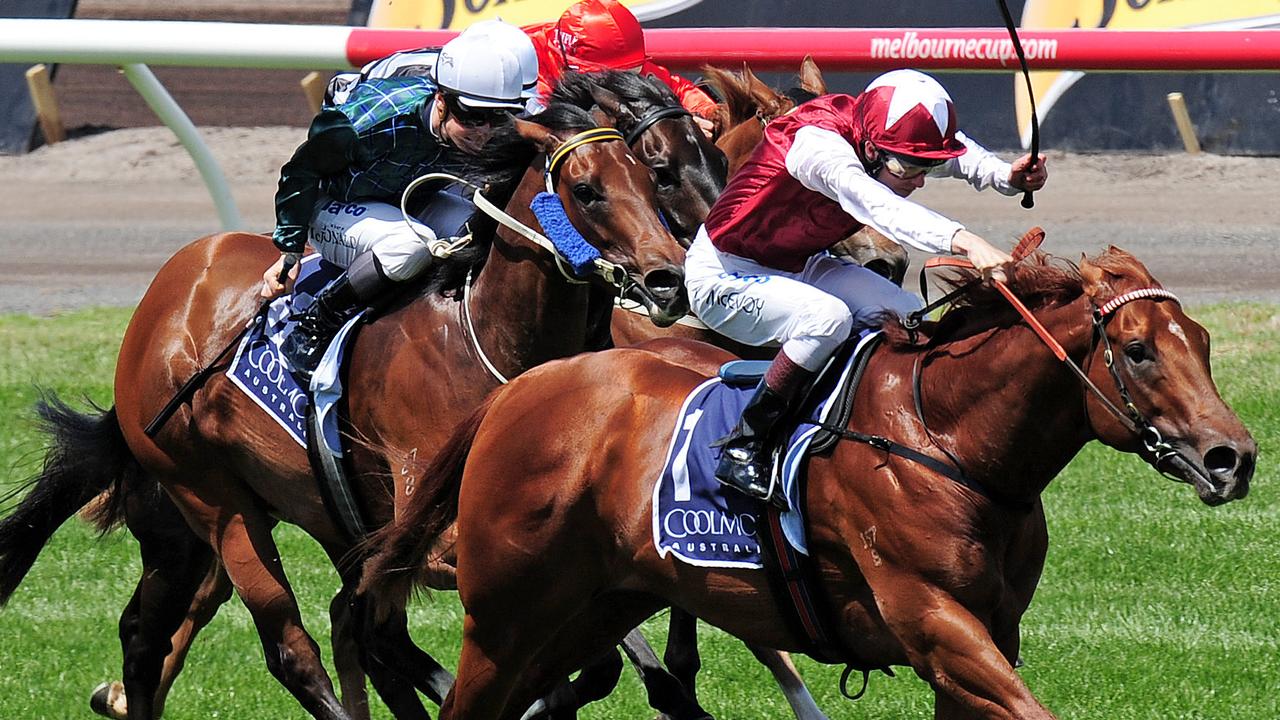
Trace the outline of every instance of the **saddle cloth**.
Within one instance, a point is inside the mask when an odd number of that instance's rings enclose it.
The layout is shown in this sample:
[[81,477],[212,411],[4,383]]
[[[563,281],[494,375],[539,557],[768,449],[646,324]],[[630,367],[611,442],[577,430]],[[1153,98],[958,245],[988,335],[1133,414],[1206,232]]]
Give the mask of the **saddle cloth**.
[[288,433],[302,447],[306,448],[306,416],[309,405],[314,401],[322,432],[323,447],[336,457],[342,456],[338,429],[336,407],[342,393],[340,372],[344,351],[363,312],[352,319],[337,333],[314,374],[309,393],[299,383],[280,351],[280,344],[297,323],[292,319],[307,309],[321,290],[342,272],[341,268],[321,259],[319,255],[310,255],[302,260],[293,295],[279,297],[271,304],[264,322],[258,323],[243,339],[227,371],[229,378]]
[[[709,445],[731,432],[755,388],[730,385],[717,376],[701,384],[687,396],[677,416],[664,465],[653,494],[652,528],[655,547],[662,558],[671,553],[688,564],[706,567],[763,568],[756,528],[763,528],[764,504],[718,482],[713,475],[721,450]],[[806,454],[821,428],[803,421],[792,431],[786,444],[776,451],[774,469],[791,510],[782,514],[781,523],[786,540],[797,552],[807,555],[800,476]],[[808,403],[805,418],[828,423],[841,396],[847,392],[862,354],[876,343],[878,332],[863,336],[843,362],[830,366],[814,386],[820,389]]]

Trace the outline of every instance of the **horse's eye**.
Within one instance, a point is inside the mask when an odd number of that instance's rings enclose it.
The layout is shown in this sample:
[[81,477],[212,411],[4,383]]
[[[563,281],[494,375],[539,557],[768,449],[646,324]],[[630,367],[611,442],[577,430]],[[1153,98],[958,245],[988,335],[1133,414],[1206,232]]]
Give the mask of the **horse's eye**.
[[1124,346],[1124,353],[1132,364],[1140,364],[1150,359],[1150,356],[1145,345],[1140,342],[1135,341],[1129,343]]
[[589,204],[603,198],[596,190],[586,183],[577,183],[572,190],[575,199],[584,204]]

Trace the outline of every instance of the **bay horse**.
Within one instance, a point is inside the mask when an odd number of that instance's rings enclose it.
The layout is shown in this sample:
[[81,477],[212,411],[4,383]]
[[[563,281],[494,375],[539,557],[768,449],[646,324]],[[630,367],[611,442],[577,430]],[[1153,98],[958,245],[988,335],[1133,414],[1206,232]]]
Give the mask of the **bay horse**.
[[[623,132],[634,153],[653,171],[658,205],[671,230],[677,234],[690,233],[699,225],[724,183],[724,155],[697,130],[669,88],[652,79],[621,72],[582,74],[570,72],[563,77],[551,100],[594,111],[599,118]],[[203,542],[190,534],[181,515],[164,494],[150,490],[135,492],[122,503],[125,523],[145,548],[184,548],[188,558],[206,557],[207,569],[190,607],[170,640],[154,695],[153,710],[160,716],[169,690],[184,664],[194,638],[232,593],[230,582],[218,562],[207,552],[201,553]],[[362,674],[357,664],[345,658],[352,653],[335,634],[335,658],[343,684],[344,704],[365,714]],[[121,618],[121,637],[126,648],[126,663],[150,665],[152,660],[131,660],[159,650],[129,639],[141,637],[137,609],[138,592]],[[99,685],[90,704],[100,714],[118,718],[129,717],[124,685],[118,681]],[[69,408],[53,404],[42,409],[53,429],[75,417]],[[107,503],[88,515],[105,532],[116,519]],[[450,588],[452,569],[441,565],[436,586]],[[332,604],[335,619],[347,612],[341,595]],[[199,562],[187,562],[188,576],[201,571]],[[597,697],[607,693],[607,687],[590,691]],[[143,578],[157,575],[148,567]],[[73,510],[69,505],[61,517],[68,517]],[[445,686],[435,688],[442,695]]]
[[[31,496],[32,509],[71,508],[107,485],[117,484],[116,503],[106,514],[119,519],[122,506],[159,482],[200,540],[154,545],[141,533],[145,573],[121,622],[128,716],[152,718],[158,678],[173,635],[210,568],[210,547],[254,618],[272,674],[317,718],[347,718],[301,620],[269,531],[279,518],[298,525],[315,538],[338,567],[345,587],[333,604],[335,642],[357,643],[345,595],[358,577],[359,563],[346,556],[354,542],[329,514],[303,451],[221,374],[213,376],[153,439],[143,429],[185,379],[212,361],[252,313],[261,272],[276,252],[264,236],[230,232],[203,238],[182,249],[161,268],[127,328],[117,366],[115,407],[87,416],[48,403],[43,413],[58,434]],[[366,520],[373,528],[391,519],[395,506],[411,494],[418,466],[498,381],[480,361],[484,356],[495,371],[512,376],[546,360],[591,348],[589,307],[608,307],[588,298],[610,290],[564,278],[558,259],[509,228],[480,223],[472,252],[444,265],[422,294],[403,299],[362,330],[352,349],[346,434],[357,439],[349,453],[353,490]],[[594,116],[569,104],[553,102],[545,112],[515,128],[492,152],[507,158],[499,177],[486,175],[517,221],[536,226],[528,201],[553,181],[570,220],[607,260],[625,272],[624,285],[653,308],[653,322],[668,323],[688,311],[681,280],[683,252],[657,215],[653,180],[613,130],[567,153],[552,173],[541,159],[598,127]],[[453,677],[410,641],[401,617],[367,630],[361,661],[378,692],[398,717],[427,717],[414,688],[439,701]],[[59,516],[37,516],[43,526],[22,538],[38,545],[6,550],[2,589],[12,590],[67,511]]]
[[[871,357],[844,439],[866,432],[934,458],[929,465],[882,445],[846,441],[807,461],[808,546],[842,663],[864,671],[907,664],[935,690],[935,718],[1053,718],[1015,672],[1020,622],[1041,576],[1048,540],[1040,494],[1090,439],[1141,457],[1163,473],[1193,486],[1203,504],[1215,505],[1246,496],[1258,453],[1254,439],[1219,395],[1210,372],[1208,334],[1133,256],[1113,247],[1075,269],[1049,264],[1040,253],[1011,271],[1010,285],[1073,365],[1062,362],[994,290],[977,285],[967,303],[913,334],[887,320],[888,344]],[[661,607],[678,606],[752,644],[792,650],[806,650],[806,641],[792,633],[763,572],[688,566],[654,549],[650,520],[653,492],[681,403],[707,374],[642,347],[618,349],[547,363],[494,393],[438,454],[423,486],[395,522],[375,534],[360,593],[385,611],[401,608],[440,534],[456,523],[457,583],[466,614],[457,681],[441,709],[441,720],[517,719],[531,698]],[[696,358],[702,346],[690,342],[686,355]]]

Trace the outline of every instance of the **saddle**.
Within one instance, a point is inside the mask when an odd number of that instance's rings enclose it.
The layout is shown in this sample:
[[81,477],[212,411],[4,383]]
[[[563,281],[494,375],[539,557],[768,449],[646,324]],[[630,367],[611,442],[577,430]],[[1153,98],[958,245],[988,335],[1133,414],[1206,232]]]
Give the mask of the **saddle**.
[[878,332],[845,343],[827,364],[800,405],[801,412],[773,450],[776,491],[785,493],[792,510],[781,514],[772,506],[724,487],[711,476],[717,458],[708,443],[727,431],[770,363],[758,361],[734,361],[722,367],[717,378],[707,381],[691,392],[679,414],[663,473],[654,491],[654,544],[661,557],[672,553],[686,563],[700,566],[766,569],[778,595],[791,601],[785,611],[797,636],[808,640],[810,654],[821,658],[836,657],[836,649],[819,618],[828,617],[814,586],[808,557],[804,483],[806,459],[814,452],[828,452],[840,436],[831,429],[844,428],[852,411],[853,401],[870,357],[882,339]]

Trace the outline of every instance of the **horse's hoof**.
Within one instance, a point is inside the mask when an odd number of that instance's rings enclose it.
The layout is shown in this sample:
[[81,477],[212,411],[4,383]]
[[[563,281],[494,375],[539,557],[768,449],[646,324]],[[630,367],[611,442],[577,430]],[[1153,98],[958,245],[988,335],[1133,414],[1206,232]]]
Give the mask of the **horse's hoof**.
[[96,687],[90,697],[90,707],[96,714],[116,720],[127,720],[127,709],[124,689],[122,683],[118,681],[112,681],[103,683]]

